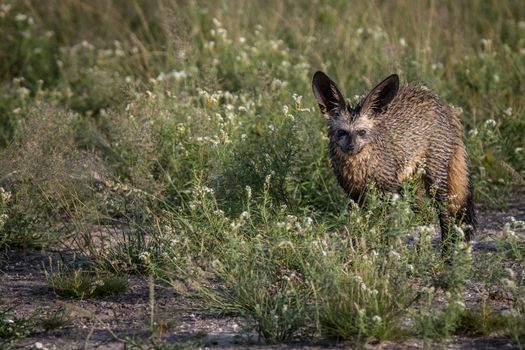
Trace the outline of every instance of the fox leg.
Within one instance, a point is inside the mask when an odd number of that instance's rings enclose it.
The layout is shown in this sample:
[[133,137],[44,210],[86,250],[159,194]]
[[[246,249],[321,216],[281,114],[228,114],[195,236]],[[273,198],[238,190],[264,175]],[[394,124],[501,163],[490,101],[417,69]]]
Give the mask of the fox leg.
[[473,188],[472,182],[469,175],[468,165],[466,152],[464,146],[460,144],[454,151],[449,164],[448,179],[448,184],[449,208],[450,214],[454,217],[456,225],[464,224],[464,232],[466,241],[470,240],[475,230],[476,222],[474,207]]
[[453,245],[455,237],[450,235],[450,230],[454,223],[454,217],[450,211],[449,202],[449,187],[447,183],[447,176],[446,167],[439,166],[435,164],[430,163],[423,178],[426,189],[429,195],[435,199],[439,217],[439,223],[442,241],[442,255],[447,258],[449,249]]

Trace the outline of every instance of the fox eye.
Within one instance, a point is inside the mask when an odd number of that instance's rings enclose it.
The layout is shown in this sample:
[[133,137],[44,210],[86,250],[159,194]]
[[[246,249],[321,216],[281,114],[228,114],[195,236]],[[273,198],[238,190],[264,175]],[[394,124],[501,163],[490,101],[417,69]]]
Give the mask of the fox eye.
[[366,131],[365,129],[362,129],[358,130],[358,135],[361,136],[362,136],[366,135]]
[[341,130],[337,130],[336,135],[339,139],[340,138],[346,135],[347,133],[346,131],[339,129]]

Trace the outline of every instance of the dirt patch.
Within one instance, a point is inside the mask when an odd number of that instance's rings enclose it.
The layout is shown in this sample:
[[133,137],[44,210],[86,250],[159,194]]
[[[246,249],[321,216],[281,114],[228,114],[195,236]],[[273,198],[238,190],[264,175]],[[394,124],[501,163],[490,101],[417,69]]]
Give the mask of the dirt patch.
[[[14,342],[15,347],[25,348],[34,346],[38,341],[48,348],[67,349],[87,348],[114,349],[124,348],[126,342],[143,343],[151,335],[150,328],[151,313],[150,300],[150,286],[146,277],[131,277],[129,283],[130,287],[126,292],[97,299],[77,300],[59,298],[48,285],[43,270],[49,259],[57,260],[61,254],[44,251],[9,252],[2,270],[2,282],[0,286],[0,305],[12,306],[16,317],[37,318],[63,311],[70,320],[67,326],[58,330],[46,332],[38,330],[29,337]],[[155,285],[155,306],[154,313],[155,321],[159,324],[156,328],[164,333],[159,335],[174,343],[185,342],[193,342],[223,345],[238,342],[242,339],[240,320],[231,317],[217,318],[204,310],[199,310],[185,302],[169,288]]]
[[[0,305],[13,307],[14,316],[38,318],[62,312],[68,316],[69,321],[61,328],[47,332],[42,329],[35,329],[30,336],[10,343],[15,348],[36,348],[41,345],[48,349],[73,349],[86,348],[109,349],[124,349],[135,343],[146,348],[154,346],[149,329],[151,314],[149,284],[147,278],[138,276],[130,277],[128,290],[123,293],[96,299],[70,300],[58,297],[49,286],[45,278],[44,269],[49,260],[72,259],[65,252],[29,251],[8,252],[0,267]],[[324,348],[342,348],[348,345],[344,343],[325,343],[316,345],[298,344],[283,346],[266,346],[253,331],[247,330],[243,320],[235,317],[217,317],[213,313],[195,307],[175,293],[173,288],[155,285],[155,306],[154,313],[157,333],[165,344],[185,344],[189,347],[240,348],[248,347],[255,349]],[[479,208],[479,230],[474,243],[474,254],[486,254],[495,250],[494,239],[501,234],[503,226],[512,218],[525,221],[525,208],[521,200],[516,200],[504,210]],[[475,338],[455,337],[440,347],[452,349],[512,349],[517,348],[510,340],[497,336]],[[408,340],[402,343],[384,342],[366,347],[370,349],[420,349],[426,347],[421,340]],[[487,298],[488,292],[474,283],[467,291],[466,303],[475,304]]]

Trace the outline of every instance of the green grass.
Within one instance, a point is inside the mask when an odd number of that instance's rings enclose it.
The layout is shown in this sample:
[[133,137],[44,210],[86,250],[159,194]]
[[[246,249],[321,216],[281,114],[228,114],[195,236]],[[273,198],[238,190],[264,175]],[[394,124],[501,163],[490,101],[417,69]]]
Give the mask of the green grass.
[[224,314],[240,315],[269,343],[340,338],[358,345],[389,339],[446,339],[456,334],[485,335],[503,331],[519,343],[525,335],[522,276],[512,279],[514,287],[502,304],[487,302],[482,309],[464,303],[464,295],[474,283],[500,290],[507,269],[523,262],[522,225],[516,219],[503,228],[493,253],[472,254],[472,247],[457,241],[450,266],[442,260],[439,248],[432,245],[436,215],[432,199],[416,200],[417,178],[400,197],[380,196],[372,188],[363,209],[350,204],[330,170],[325,125],[310,90],[312,73],[320,68],[336,79],[349,97],[362,94],[390,73],[398,72],[403,82],[421,82],[461,111],[477,200],[487,206],[500,206],[525,183],[525,84],[525,4],[493,0],[464,3],[452,1],[337,1],[328,3],[268,1],[265,6],[241,1],[187,3],[182,1],[74,1],[2,2],[0,13],[0,111],[0,249],[57,246],[91,256],[97,271],[63,266],[47,272],[48,282],[57,295],[83,299],[126,290],[126,274],[148,274],[165,282],[186,297],[196,297],[203,307]]
[[493,333],[506,329],[506,324],[507,320],[502,316],[489,309],[486,304],[482,304],[479,309],[467,310],[461,316],[456,327],[456,333],[471,336],[487,335]]
[[71,317],[65,309],[48,310],[44,311],[39,307],[30,314],[26,316],[17,315],[15,311],[17,306],[6,307],[2,305],[0,308],[0,349],[9,349],[14,347],[13,342],[34,334],[39,334],[42,330],[48,332],[60,329],[69,325],[71,321]]
[[2,307],[2,310],[0,310],[0,339],[13,340],[13,339],[22,338],[30,334],[34,330],[33,319],[29,318],[17,317],[13,315],[13,308],[8,308]]
[[61,297],[81,299],[97,297],[103,297],[109,295],[123,292],[128,289],[128,279],[124,277],[109,273],[98,273],[90,269],[82,268],[68,267],[59,262],[56,267],[50,266],[49,270],[45,271],[47,282],[56,294]]
[[64,327],[70,324],[71,318],[65,309],[59,309],[49,314],[42,318],[39,322],[39,326],[44,329],[44,331],[48,332],[56,330]]

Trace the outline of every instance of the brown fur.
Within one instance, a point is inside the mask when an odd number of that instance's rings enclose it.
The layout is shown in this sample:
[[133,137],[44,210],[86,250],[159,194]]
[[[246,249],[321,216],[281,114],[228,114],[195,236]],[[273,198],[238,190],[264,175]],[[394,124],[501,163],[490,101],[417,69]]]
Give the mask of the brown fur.
[[396,75],[391,76],[378,85],[356,106],[349,106],[335,83],[322,73],[318,72],[314,75],[313,88],[321,110],[327,121],[330,142],[329,147],[333,170],[340,184],[353,200],[359,200],[365,190],[368,183],[372,181],[381,192],[398,192],[402,182],[413,175],[421,163],[425,163],[425,173],[423,177],[428,193],[434,187],[436,199],[440,206],[440,219],[442,234],[445,240],[451,219],[462,220],[473,227],[465,234],[469,239],[475,222],[466,148],[464,144],[462,127],[458,116],[452,108],[438,98],[433,92],[419,85],[410,85],[400,86]]
[[413,158],[408,160],[408,162],[401,167],[402,171],[399,172],[398,177],[398,181],[400,183],[413,177],[420,166],[423,166],[426,153],[426,149],[421,149]]
[[451,211],[455,214],[461,209],[463,203],[465,203],[469,191],[468,172],[465,149],[461,147],[456,147],[456,148],[450,162],[448,175],[450,207]]
[[342,168],[342,175],[347,181],[353,185],[353,190],[361,192],[364,191],[367,185],[368,177],[369,177],[368,172],[369,167],[372,161],[371,156],[372,151],[368,150],[364,150],[355,156],[353,157],[346,157],[338,150],[338,155],[342,157],[343,161]]

